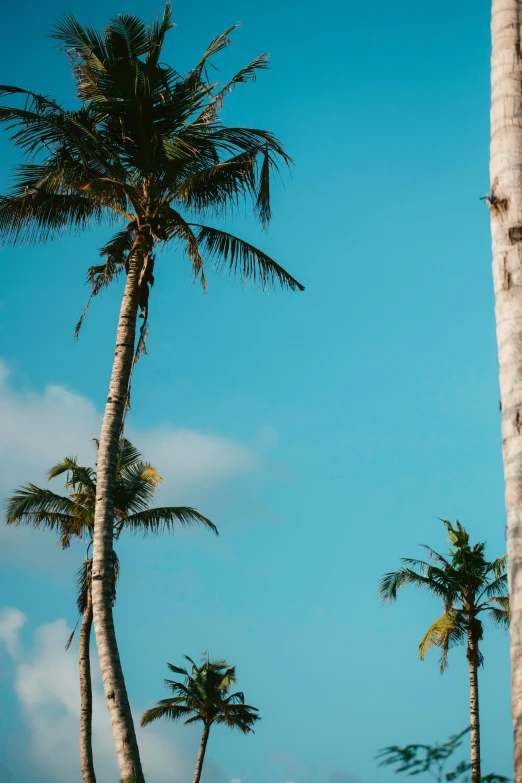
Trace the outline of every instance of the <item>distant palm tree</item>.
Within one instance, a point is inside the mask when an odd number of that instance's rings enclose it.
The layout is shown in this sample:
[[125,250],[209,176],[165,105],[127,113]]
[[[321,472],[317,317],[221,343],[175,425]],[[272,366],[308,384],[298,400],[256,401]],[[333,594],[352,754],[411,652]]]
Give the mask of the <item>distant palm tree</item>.
[[[92,695],[90,661],[90,642],[92,623],[92,560],[89,555],[93,532],[96,495],[96,470],[78,465],[76,458],[68,457],[51,468],[47,475],[49,480],[65,474],[68,495],[63,496],[31,484],[19,488],[7,501],[6,524],[50,529],[58,534],[62,548],[68,548],[72,539],[86,539],[90,540],[86,558],[78,572],[77,606],[82,619],[79,643],[80,692],[81,698],[80,739],[80,760],[84,783],[95,783],[95,776],[92,746]],[[128,440],[121,439],[119,445],[114,497],[114,536],[117,540],[124,529],[145,535],[171,529],[177,524],[202,523],[217,534],[217,529],[212,522],[191,507],[167,507],[151,508],[150,503],[162,479],[157,471]],[[114,604],[119,567],[118,559],[113,549],[110,587],[112,604]]]
[[[10,131],[12,141],[28,158],[17,170],[12,191],[0,200],[0,234],[7,243],[28,243],[50,239],[65,231],[79,231],[102,222],[117,223],[117,231],[101,250],[104,261],[88,270],[93,296],[121,274],[126,277],[117,330],[115,353],[100,437],[93,557],[93,614],[106,701],[112,724],[122,782],[143,783],[142,767],[114,629],[111,590],[113,488],[117,462],[118,443],[129,398],[132,367],[144,344],[157,249],[175,246],[188,256],[195,276],[205,286],[205,273],[210,267],[258,283],[264,288],[277,284],[294,291],[304,287],[272,258],[246,241],[206,223],[208,218],[236,215],[244,202],[251,202],[263,228],[268,226],[271,215],[271,184],[280,167],[292,162],[277,139],[269,130],[224,126],[220,119],[221,107],[234,86],[252,80],[268,66],[268,56],[262,53],[224,85],[215,82],[212,58],[229,45],[232,26],[214,39],[195,66],[184,76],[163,61],[163,46],[167,34],[174,26],[169,2],[161,18],[147,26],[137,17],[123,14],[113,18],[104,31],[82,26],[70,13],[59,18],[52,35],[66,53],[71,64],[79,108],[66,109],[53,98],[14,86],[0,86],[0,95],[12,104],[0,106],[0,119]],[[138,339],[136,333],[139,314],[144,317]]]
[[176,696],[159,701],[157,706],[146,711],[142,717],[141,725],[145,726],[158,719],[165,718],[176,721],[183,720],[185,725],[196,722],[203,722],[203,732],[194,775],[193,783],[199,783],[201,775],[210,729],[213,724],[225,724],[231,729],[236,728],[246,734],[253,731],[252,726],[261,717],[257,715],[257,709],[244,703],[244,694],[240,692],[229,694],[231,685],[237,681],[236,670],[224,660],[210,659],[206,654],[200,667],[189,657],[185,656],[192,666],[190,674],[186,669],[167,663],[171,671],[184,677],[184,682],[165,680],[165,683]]
[[431,563],[416,559],[401,558],[406,565],[395,572],[385,574],[380,581],[380,595],[387,601],[396,599],[398,589],[410,584],[424,589],[443,602],[444,612],[429,628],[419,646],[421,660],[427,651],[438,646],[441,650],[440,667],[444,672],[450,647],[465,643],[469,669],[470,691],[471,757],[471,783],[481,783],[480,729],[479,716],[478,668],[484,660],[478,645],[483,637],[483,625],[479,617],[484,611],[496,624],[505,628],[509,627],[509,601],[506,568],[506,555],[491,562],[485,559],[485,543],[470,545],[468,532],[457,521],[454,528],[450,521],[444,520],[450,544],[449,557],[445,557],[425,545],[431,559]]

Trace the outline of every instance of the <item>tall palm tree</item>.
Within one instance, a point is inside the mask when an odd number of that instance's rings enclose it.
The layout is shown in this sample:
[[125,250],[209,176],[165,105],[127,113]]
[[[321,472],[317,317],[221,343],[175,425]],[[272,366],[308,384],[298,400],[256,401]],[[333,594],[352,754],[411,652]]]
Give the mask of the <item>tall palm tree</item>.
[[[51,468],[48,474],[49,480],[65,474],[67,495],[63,496],[31,484],[18,488],[7,501],[6,524],[50,529],[58,534],[62,548],[69,548],[72,539],[88,539],[87,556],[78,572],[78,584],[77,605],[81,620],[79,644],[79,664],[81,705],[80,718],[80,761],[84,783],[96,783],[92,746],[92,695],[90,661],[90,645],[93,614],[92,609],[92,560],[89,556],[94,526],[97,475],[94,469],[78,465],[76,458],[68,457]],[[156,469],[142,458],[142,453],[123,437],[119,442],[114,498],[114,536],[117,540],[123,531],[127,530],[145,535],[173,529],[179,524],[201,523],[217,534],[215,525],[191,507],[163,507],[151,508],[152,499],[162,479]],[[119,566],[116,554],[112,549],[111,586],[111,600],[114,605]]]
[[410,584],[424,589],[443,602],[444,612],[429,628],[419,646],[421,660],[428,650],[437,647],[441,650],[440,667],[442,672],[446,669],[448,652],[451,647],[465,643],[469,670],[470,692],[471,756],[471,783],[480,783],[481,777],[478,668],[484,659],[478,646],[483,637],[483,624],[479,616],[485,612],[497,625],[509,628],[509,599],[507,591],[506,555],[490,562],[485,558],[485,543],[470,544],[469,535],[458,521],[453,525],[444,519],[451,547],[446,557],[424,545],[432,562],[408,558],[401,559],[406,564],[397,571],[385,574],[380,581],[380,593],[385,601],[396,600],[398,589]]
[[[292,290],[302,290],[302,286],[267,254],[230,233],[201,222],[205,217],[235,214],[242,201],[251,199],[262,226],[267,228],[271,215],[270,189],[274,173],[291,162],[277,138],[267,130],[226,126],[219,120],[223,102],[234,86],[254,79],[259,71],[267,68],[267,55],[261,54],[222,86],[209,79],[211,58],[229,45],[232,26],[214,39],[191,71],[184,76],[161,60],[165,36],[173,26],[169,2],[161,18],[147,26],[139,18],[125,14],[113,18],[103,32],[82,25],[71,15],[62,16],[51,33],[69,57],[80,107],[69,111],[51,97],[13,86],[1,86],[0,97],[22,100],[22,105],[0,106],[0,120],[8,125],[13,143],[27,155],[28,162],[18,167],[12,191],[0,200],[0,233],[7,243],[43,241],[72,228],[77,231],[107,220],[118,225],[118,230],[101,250],[104,261],[87,272],[93,295],[124,272],[126,279],[117,330],[115,353],[100,438],[93,557],[93,614],[106,700],[111,718],[122,780],[143,783],[143,774],[114,629],[111,599],[111,571],[113,536],[113,496],[119,438],[129,397],[132,365],[144,346],[156,254],[159,247],[179,246],[188,256],[195,276],[205,286],[208,266],[259,282],[263,288],[277,283]],[[137,344],[136,327],[139,312],[143,319]]]
[[486,200],[491,218],[494,291],[502,420],[502,442],[507,520],[508,575],[513,608],[511,626],[511,680],[515,778],[517,783],[522,783],[522,570],[519,566],[522,559],[522,291],[522,146],[522,61],[521,38],[522,0],[492,0],[490,192]]
[[184,656],[192,666],[190,674],[186,669],[170,664],[166,664],[171,671],[184,677],[184,682],[165,680],[165,685],[176,695],[158,702],[157,706],[148,710],[143,714],[141,724],[145,726],[158,719],[165,718],[175,721],[183,720],[185,725],[197,722],[203,723],[203,729],[193,782],[199,783],[210,731],[212,724],[224,724],[231,729],[236,728],[246,734],[253,731],[252,727],[259,718],[256,708],[244,703],[244,696],[242,692],[230,693],[231,685],[237,682],[236,669],[224,660],[211,660],[207,653],[199,667],[190,657]]

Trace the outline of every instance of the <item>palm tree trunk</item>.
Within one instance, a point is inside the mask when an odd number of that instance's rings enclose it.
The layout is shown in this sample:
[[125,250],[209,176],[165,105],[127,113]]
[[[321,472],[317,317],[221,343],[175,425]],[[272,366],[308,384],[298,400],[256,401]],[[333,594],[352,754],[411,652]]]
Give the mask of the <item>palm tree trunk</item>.
[[469,666],[470,694],[470,734],[471,756],[471,783],[481,783],[481,761],[480,738],[479,703],[478,678],[478,650],[476,644],[472,638],[468,638],[468,646],[467,655]]
[[81,706],[80,723],[80,759],[83,783],[96,783],[93,760],[92,741],[92,692],[90,662],[90,643],[93,614],[92,609],[92,601],[89,593],[87,606],[83,616],[79,639],[79,665]]
[[203,732],[197,759],[195,772],[193,780],[193,783],[199,783],[201,776],[204,759],[210,730],[210,726],[206,725],[205,724]]
[[502,415],[502,436],[507,524],[508,575],[511,598],[511,660],[512,714],[514,730],[514,762],[516,783],[522,783],[522,80],[522,67],[520,42],[521,0],[492,0],[492,58],[491,159],[490,164],[491,192],[487,201],[491,215],[495,301]]
[[120,433],[123,420],[130,377],[133,362],[138,304],[139,277],[144,255],[136,250],[130,262],[118,321],[116,346],[108,395],[104,414],[98,452],[94,535],[92,589],[93,613],[97,646],[105,695],[112,725],[120,774],[122,783],[144,783],[138,746],[115,634],[112,603],[113,597],[113,522],[114,484]]

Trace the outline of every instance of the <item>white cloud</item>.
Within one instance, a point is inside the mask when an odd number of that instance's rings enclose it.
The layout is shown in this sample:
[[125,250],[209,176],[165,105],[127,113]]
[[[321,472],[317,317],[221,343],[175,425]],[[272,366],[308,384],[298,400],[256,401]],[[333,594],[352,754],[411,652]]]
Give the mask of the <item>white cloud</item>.
[[[26,618],[18,609],[3,609],[0,613],[0,620],[8,618],[2,627],[11,629],[8,634],[0,636],[13,658],[15,666],[15,690],[29,733],[29,751],[31,760],[37,768],[47,773],[57,783],[70,783],[81,778],[79,766],[78,733],[80,711],[77,660],[73,650],[65,651],[63,646],[71,631],[63,619],[37,627],[32,644],[28,651],[19,644],[18,634]],[[135,711],[135,716],[141,755],[149,783],[177,783],[189,777],[196,749],[190,747],[190,758],[185,758],[172,739],[172,732],[163,734],[161,727],[150,727],[144,732],[139,727],[139,712]],[[96,772],[99,783],[113,783],[118,777],[112,734],[95,655],[93,655],[93,744]]]
[[15,657],[18,651],[18,643],[19,633],[26,620],[25,615],[19,610],[15,608],[2,608],[0,611],[0,642],[4,644],[11,657]]
[[[2,497],[18,485],[30,482],[40,485],[45,484],[45,474],[52,464],[67,455],[74,455],[86,464],[93,464],[96,458],[92,438],[99,434],[101,415],[89,399],[60,385],[49,385],[42,391],[18,391],[11,382],[7,365],[0,359],[0,493]],[[165,480],[161,501],[192,505],[210,488],[254,469],[257,461],[253,451],[232,439],[185,429],[165,427],[138,430],[130,421],[126,431],[128,436],[158,470]],[[50,536],[35,536],[34,532],[8,529],[0,524],[0,560],[21,561],[34,559],[35,553],[41,563],[48,557],[53,566],[59,558],[56,543]],[[42,546],[46,556],[42,558]]]

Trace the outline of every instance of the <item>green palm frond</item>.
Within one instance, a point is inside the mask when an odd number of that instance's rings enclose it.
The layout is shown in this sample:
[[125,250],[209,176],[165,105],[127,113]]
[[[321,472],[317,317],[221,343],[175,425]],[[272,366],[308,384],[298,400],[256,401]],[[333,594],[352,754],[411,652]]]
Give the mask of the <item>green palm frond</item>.
[[[191,665],[190,673],[185,669],[169,663],[167,668],[183,677],[183,682],[169,680],[165,681],[166,686],[175,694],[172,698],[161,700],[156,707],[143,714],[142,725],[162,716],[176,720],[184,716],[186,725],[199,720],[209,727],[214,723],[221,723],[246,733],[253,731],[252,726],[259,718],[256,708],[244,703],[244,694],[240,692],[230,693],[231,685],[237,681],[236,669],[223,659],[210,659],[209,654],[204,654],[202,663],[198,665],[191,657],[184,656]],[[182,715],[179,711],[181,706],[185,707]]]
[[237,84],[244,84],[250,81],[255,81],[257,76],[258,71],[268,69],[269,65],[269,54],[263,53],[258,56],[246,66],[241,69],[221,88],[217,92],[212,99],[211,104],[215,105],[217,109],[221,109],[224,99],[234,88]]
[[379,585],[379,591],[383,601],[391,601],[396,599],[398,590],[407,585],[412,585],[421,589],[425,589],[438,597],[445,599],[447,595],[447,588],[440,580],[434,579],[430,576],[415,572],[412,568],[401,568],[400,570],[385,574],[381,579]]
[[148,462],[138,462],[126,465],[119,473],[115,488],[115,510],[122,519],[131,514],[146,510],[149,506],[155,494],[160,478],[155,470]]
[[[63,546],[68,546],[68,540],[71,536],[82,537],[83,531],[77,522],[78,512],[76,504],[70,498],[58,495],[48,490],[39,488],[31,483],[16,490],[14,494],[7,499],[6,506],[6,524],[17,526],[22,525],[35,528],[42,527],[57,531],[67,542]],[[81,515],[85,514],[85,510],[81,508]]]
[[191,714],[191,708],[178,704],[172,703],[173,700],[166,699],[161,703],[145,712],[142,717],[140,725],[145,726],[157,720],[165,718],[174,721],[182,720]]
[[194,229],[198,245],[203,248],[212,264],[218,273],[225,271],[238,276],[243,282],[249,279],[259,283],[263,289],[271,289],[276,282],[283,288],[303,291],[304,287],[271,258],[259,249],[227,232],[207,226],[194,223],[188,223]]
[[87,557],[78,570],[76,575],[77,593],[76,604],[79,614],[83,615],[87,608],[91,586],[92,574],[92,559]]
[[53,239],[67,229],[84,230],[91,224],[103,222],[104,214],[102,207],[81,195],[71,194],[65,195],[35,191],[26,195],[12,198],[4,197],[0,198],[0,236],[5,243],[10,245],[19,244],[22,240],[26,244],[32,244]]
[[[0,105],[0,121],[9,127],[12,141],[30,159],[15,172],[15,185],[9,194],[0,199],[0,235],[9,243],[46,241],[69,229],[81,230],[107,219],[119,223],[115,237],[101,250],[105,262],[90,267],[88,277],[92,297],[126,270],[138,230],[147,229],[151,255],[158,245],[176,237],[186,247],[196,274],[204,285],[204,254],[217,269],[259,281],[264,288],[276,283],[296,291],[304,288],[266,253],[231,235],[203,225],[201,219],[209,212],[223,217],[247,199],[264,229],[271,218],[271,181],[291,161],[278,139],[268,130],[225,126],[219,117],[224,99],[237,85],[251,82],[269,66],[267,54],[259,55],[223,84],[212,83],[208,75],[214,57],[229,45],[232,25],[212,41],[194,68],[184,76],[160,60],[165,36],[173,26],[171,6],[168,2],[161,18],[147,26],[136,16],[121,14],[113,18],[103,32],[81,25],[72,14],[64,14],[55,24],[52,35],[70,59],[81,108],[71,111],[49,97],[11,86],[0,87],[0,98],[16,105]],[[169,209],[181,216],[173,222],[164,218]],[[191,229],[188,216],[199,221]]]
[[254,733],[253,725],[260,719],[257,708],[251,706],[243,703],[231,704],[225,701],[223,711],[216,716],[215,723],[227,725],[230,728],[238,728],[243,734]]
[[148,30],[148,45],[146,55],[146,59],[147,63],[154,67],[158,65],[159,59],[164,41],[167,32],[174,27],[172,20],[172,9],[170,1],[166,3],[163,15],[160,20],[152,22]]
[[170,530],[179,524],[183,526],[194,524],[202,524],[218,535],[217,527],[208,519],[192,508],[188,507],[160,507],[156,508],[149,508],[126,517],[124,523],[125,528],[141,534],[158,534],[166,530]]
[[507,574],[505,573],[499,576],[491,582],[485,584],[485,585],[478,595],[476,600],[480,600],[483,598],[491,598],[497,596],[501,596],[505,594],[508,588],[508,581]]
[[472,544],[468,532],[458,521],[454,524],[443,519],[450,543],[449,556],[443,556],[430,547],[423,545],[430,557],[430,562],[413,558],[401,558],[405,566],[396,571],[386,574],[380,579],[379,590],[384,601],[394,600],[399,589],[409,584],[425,589],[443,602],[444,612],[427,631],[419,646],[420,657],[423,658],[428,650],[438,646],[441,650],[440,669],[445,670],[449,648],[466,643],[468,660],[478,666],[484,661],[478,645],[483,637],[483,626],[479,616],[481,612],[486,612],[495,623],[505,626],[509,623],[509,604],[507,576],[505,572],[507,561],[505,556],[492,561],[486,559],[484,542]]
[[64,460],[56,464],[48,472],[47,477],[49,481],[65,473],[67,474],[65,487],[75,492],[81,492],[91,496],[94,501],[96,488],[95,471],[91,468],[78,465],[76,457],[66,457]]

